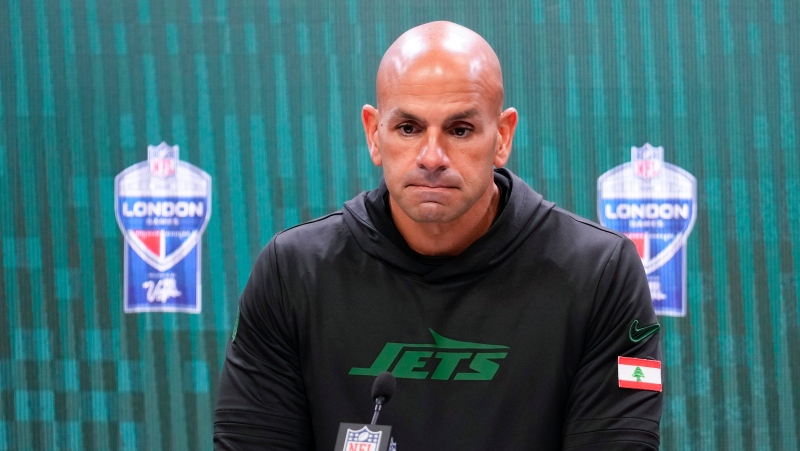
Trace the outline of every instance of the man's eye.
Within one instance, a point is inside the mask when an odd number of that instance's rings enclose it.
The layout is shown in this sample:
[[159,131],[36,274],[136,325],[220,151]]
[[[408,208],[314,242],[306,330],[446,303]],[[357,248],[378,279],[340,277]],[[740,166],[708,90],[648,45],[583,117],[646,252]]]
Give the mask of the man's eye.
[[467,128],[463,127],[457,127],[453,129],[452,130],[453,135],[454,135],[458,137],[465,137],[469,134],[471,130]]
[[409,124],[402,124],[397,128],[404,134],[411,134],[415,132],[415,128],[413,125]]

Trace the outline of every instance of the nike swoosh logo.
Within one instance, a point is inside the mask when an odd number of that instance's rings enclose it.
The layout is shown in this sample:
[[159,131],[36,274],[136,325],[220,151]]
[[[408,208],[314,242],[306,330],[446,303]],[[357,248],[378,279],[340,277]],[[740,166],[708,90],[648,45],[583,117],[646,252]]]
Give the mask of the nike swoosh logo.
[[660,324],[657,323],[640,328],[638,326],[638,320],[634,320],[631,324],[629,330],[629,337],[632,342],[637,343],[649,337],[657,332],[660,328]]

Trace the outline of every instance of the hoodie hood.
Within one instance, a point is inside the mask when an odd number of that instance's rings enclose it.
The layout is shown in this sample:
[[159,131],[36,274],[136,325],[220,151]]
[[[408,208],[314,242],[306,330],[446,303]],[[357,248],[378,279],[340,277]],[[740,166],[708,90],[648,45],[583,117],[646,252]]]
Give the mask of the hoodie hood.
[[419,262],[416,258],[394,244],[390,238],[384,235],[375,227],[367,211],[366,203],[383,199],[387,192],[384,182],[375,190],[363,192],[344,204],[344,220],[359,246],[368,254],[410,277],[417,278],[429,283],[445,283],[473,278],[479,276],[504,260],[519,248],[519,244],[531,235],[552,210],[554,204],[545,200],[518,177],[506,169],[495,169],[495,181],[508,187],[507,203],[487,232],[468,247],[465,251],[449,260],[441,266],[432,270]]

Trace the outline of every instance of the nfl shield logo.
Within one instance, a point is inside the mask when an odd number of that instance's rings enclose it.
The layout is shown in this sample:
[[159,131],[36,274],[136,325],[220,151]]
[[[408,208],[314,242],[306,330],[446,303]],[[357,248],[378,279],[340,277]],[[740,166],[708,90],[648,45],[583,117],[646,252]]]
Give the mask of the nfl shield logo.
[[638,177],[647,180],[655,178],[661,174],[663,163],[663,155],[664,151],[663,147],[654,147],[647,142],[643,147],[631,147],[632,157],[632,162],[634,166],[634,174]]
[[169,146],[165,141],[156,146],[148,146],[148,160],[150,172],[152,176],[164,179],[174,176],[177,167],[178,159],[178,146]]
[[343,450],[341,451],[377,451],[380,442],[382,431],[373,432],[365,426],[358,430],[347,429],[347,434]]

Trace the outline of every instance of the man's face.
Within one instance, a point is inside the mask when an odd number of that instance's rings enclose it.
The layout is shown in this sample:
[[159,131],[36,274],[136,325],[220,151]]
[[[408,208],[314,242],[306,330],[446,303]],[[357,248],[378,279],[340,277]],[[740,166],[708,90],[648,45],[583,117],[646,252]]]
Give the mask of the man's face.
[[493,194],[493,166],[501,167],[506,163],[510,147],[510,139],[516,120],[516,112],[510,110],[514,116],[509,133],[509,110],[501,115],[497,89],[482,71],[470,66],[468,58],[437,58],[421,57],[401,74],[391,78],[379,90],[379,110],[365,106],[363,116],[373,162],[383,168],[385,181],[394,204],[416,223],[450,223],[475,208],[480,198]]

